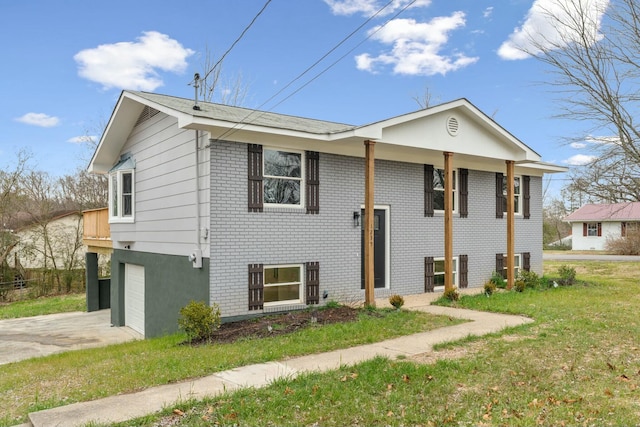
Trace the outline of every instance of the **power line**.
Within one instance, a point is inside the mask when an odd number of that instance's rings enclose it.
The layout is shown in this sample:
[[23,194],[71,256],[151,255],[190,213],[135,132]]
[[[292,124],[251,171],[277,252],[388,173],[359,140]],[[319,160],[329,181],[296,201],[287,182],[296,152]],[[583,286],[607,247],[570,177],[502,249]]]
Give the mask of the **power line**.
[[257,114],[261,115],[272,110],[296,94],[327,71],[334,66],[388,24],[392,20],[394,19],[418,0],[413,0],[409,3],[370,34],[359,43],[327,67],[289,95],[269,109],[265,111],[258,111],[266,104],[279,95],[296,81],[300,79],[354,35],[373,19],[389,6],[398,0],[391,0],[383,6],[348,35],[321,57],[276,93],[265,101],[256,109],[247,114],[244,118],[222,134],[216,139],[221,139],[236,132],[239,126],[250,123],[248,120],[252,115]]
[[265,10],[272,0],[267,0],[261,9],[254,17],[241,33],[239,36],[231,45],[227,50],[211,68],[205,75],[202,80],[206,80],[207,78],[225,58],[242,38],[256,21],[258,18]]
[[308,85],[314,81],[347,56],[377,33],[389,23],[403,12],[414,3],[418,0],[413,0],[398,12],[390,18],[365,38],[339,58],[312,78],[299,88],[283,99],[271,108],[275,108],[296,94]]

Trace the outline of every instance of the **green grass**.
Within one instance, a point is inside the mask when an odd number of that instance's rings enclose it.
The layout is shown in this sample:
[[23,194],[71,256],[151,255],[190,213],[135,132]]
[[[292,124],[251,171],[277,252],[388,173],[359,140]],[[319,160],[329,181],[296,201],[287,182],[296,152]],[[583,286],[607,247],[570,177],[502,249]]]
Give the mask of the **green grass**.
[[460,323],[446,317],[406,311],[378,310],[375,314],[361,313],[356,322],[311,327],[291,334],[263,339],[258,344],[255,339],[247,339],[235,343],[192,347],[180,344],[186,338],[183,334],[120,344],[101,348],[68,352],[0,366],[0,401],[3,405],[0,417],[0,426],[13,425],[24,421],[29,412],[143,389],[149,387],[198,377],[239,366],[282,359],[293,356],[326,351],[379,341],[398,336]]
[[84,293],[82,294],[73,294],[13,302],[5,305],[0,305],[0,319],[18,318],[57,313],[79,311],[86,311],[86,297]]
[[[248,389],[199,402],[184,402],[168,408],[163,414],[132,421],[136,425],[152,425],[163,418],[175,418],[176,425],[321,425],[325,426],[362,425],[482,425],[489,426],[578,425],[623,426],[640,424],[640,320],[637,313],[640,306],[640,264],[630,263],[571,262],[578,272],[578,283],[570,287],[552,288],[544,291],[502,292],[490,296],[461,297],[458,307],[524,314],[535,318],[534,323],[480,338],[469,338],[441,347],[439,361],[423,364],[407,360],[377,359],[324,374],[309,374],[293,379],[281,380],[266,388]],[[551,277],[564,262],[547,262],[544,266]],[[175,407],[184,410],[184,417],[170,413]]]

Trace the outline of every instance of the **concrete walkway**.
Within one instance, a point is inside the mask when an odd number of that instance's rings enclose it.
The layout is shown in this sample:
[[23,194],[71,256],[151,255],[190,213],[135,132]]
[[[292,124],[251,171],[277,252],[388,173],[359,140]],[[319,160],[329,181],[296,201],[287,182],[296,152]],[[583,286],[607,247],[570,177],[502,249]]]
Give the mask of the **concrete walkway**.
[[[405,297],[405,308],[470,320],[466,323],[371,344],[323,353],[297,357],[277,362],[250,365],[216,373],[199,379],[156,387],[135,393],[114,396],[98,400],[73,404],[29,414],[30,423],[23,425],[36,427],[71,426],[83,426],[90,422],[103,423],[122,422],[158,411],[184,400],[194,398],[199,399],[247,387],[263,387],[282,377],[292,378],[304,372],[322,372],[368,360],[376,356],[383,356],[394,359],[400,356],[409,357],[431,351],[435,344],[461,339],[471,335],[481,335],[497,332],[503,329],[528,323],[533,321],[525,317],[442,307],[429,305],[431,301],[441,293]],[[388,301],[382,299],[376,302],[379,307],[388,305]]]
[[141,338],[140,334],[127,327],[111,327],[110,316],[110,310],[101,310],[92,313],[80,312],[63,313],[12,319],[0,320],[0,365],[35,357],[85,348],[105,346],[111,344],[119,343]]

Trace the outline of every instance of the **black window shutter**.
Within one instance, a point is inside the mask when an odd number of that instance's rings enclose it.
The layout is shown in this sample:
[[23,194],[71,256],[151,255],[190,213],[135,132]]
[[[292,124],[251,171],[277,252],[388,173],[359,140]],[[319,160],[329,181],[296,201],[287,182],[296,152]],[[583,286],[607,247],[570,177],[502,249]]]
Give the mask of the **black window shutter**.
[[319,262],[307,262],[306,265],[306,304],[319,304]]
[[319,214],[319,152],[306,151],[306,214]]
[[424,217],[434,217],[434,190],[433,183],[434,169],[433,165],[424,164]]
[[530,176],[525,175],[523,178],[523,199],[524,197],[523,206],[523,213],[524,219],[530,219]]
[[459,202],[459,214],[461,218],[468,218],[468,169],[459,169]]
[[504,204],[505,200],[503,192],[503,173],[497,172],[495,176],[496,178],[496,218],[503,218],[504,214]]
[[458,268],[459,280],[459,288],[468,288],[468,255],[459,255],[459,264]]
[[525,252],[523,253],[522,254],[523,266],[523,270],[528,271],[530,271],[530,252]]
[[263,309],[264,301],[264,285],[263,264],[249,264],[248,269],[248,281],[249,301],[248,310],[258,310]]
[[506,273],[504,267],[504,255],[501,253],[497,254],[496,255],[496,272],[500,274],[504,280],[505,278],[506,280]]
[[263,149],[262,145],[252,144],[248,144],[248,212],[263,212],[263,172],[262,167]]
[[425,292],[434,292],[434,257],[425,257],[424,261],[425,265],[424,270],[424,280]]

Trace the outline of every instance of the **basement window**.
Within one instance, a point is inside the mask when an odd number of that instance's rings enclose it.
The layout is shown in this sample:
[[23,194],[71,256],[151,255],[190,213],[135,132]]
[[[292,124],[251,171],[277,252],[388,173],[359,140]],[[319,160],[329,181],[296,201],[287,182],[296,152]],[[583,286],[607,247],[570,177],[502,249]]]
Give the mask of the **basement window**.
[[302,303],[302,265],[278,265],[276,266],[264,266],[264,302],[265,306],[279,304]]

